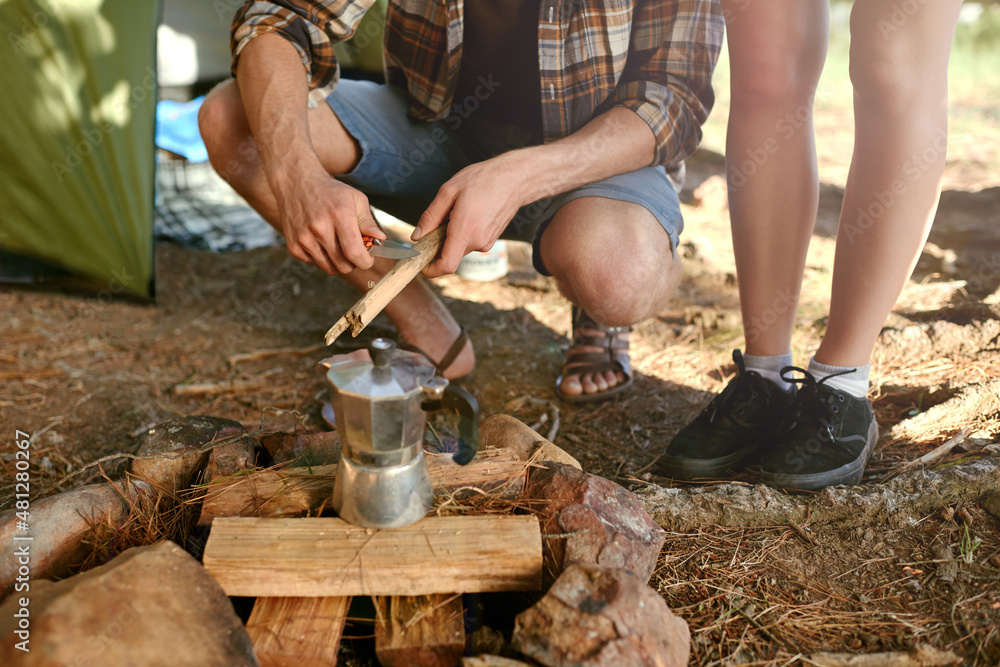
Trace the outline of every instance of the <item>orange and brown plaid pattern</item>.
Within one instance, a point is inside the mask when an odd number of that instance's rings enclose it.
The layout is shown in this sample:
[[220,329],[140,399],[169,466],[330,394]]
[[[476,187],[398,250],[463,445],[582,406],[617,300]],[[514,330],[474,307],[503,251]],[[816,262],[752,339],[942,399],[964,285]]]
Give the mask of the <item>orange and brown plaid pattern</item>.
[[[538,32],[543,131],[546,141],[569,135],[609,108],[619,105],[634,110],[651,128],[657,138],[656,164],[675,166],[698,146],[702,126],[715,100],[710,80],[723,40],[723,19],[718,0],[541,0]],[[389,0],[385,31],[385,65],[387,80],[408,90],[411,116],[424,120],[443,119],[452,112],[453,96],[462,54],[463,0]],[[296,45],[314,88],[336,82],[339,72],[332,44],[349,38],[374,0],[256,0],[241,5],[234,18],[231,36],[234,74],[239,54],[251,39],[266,32],[276,32]]]

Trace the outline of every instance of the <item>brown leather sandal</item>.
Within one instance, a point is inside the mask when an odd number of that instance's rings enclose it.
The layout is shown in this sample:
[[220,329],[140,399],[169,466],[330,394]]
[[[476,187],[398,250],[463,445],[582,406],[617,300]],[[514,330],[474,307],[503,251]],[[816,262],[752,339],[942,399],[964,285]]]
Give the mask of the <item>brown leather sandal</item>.
[[[621,336],[631,332],[631,327],[608,327],[598,324],[580,308],[573,307],[573,339],[562,368],[560,376],[556,381],[556,394],[563,401],[572,404],[604,400],[623,391],[631,386],[634,380],[628,352],[629,342]],[[603,373],[608,371],[620,372],[625,375],[625,381],[606,390],[590,394],[568,395],[561,391],[563,378],[569,375],[579,375]],[[585,346],[603,348],[602,352],[574,352],[572,349]],[[576,333],[580,329],[588,329],[601,332],[599,335],[584,335]]]
[[[464,326],[460,328],[460,333],[440,361],[436,361],[428,354],[424,351],[412,345],[401,342],[400,347],[405,350],[418,353],[423,356],[434,365],[437,374],[443,376],[444,372],[453,364],[470,339]],[[455,378],[452,380],[457,380],[462,378]]]

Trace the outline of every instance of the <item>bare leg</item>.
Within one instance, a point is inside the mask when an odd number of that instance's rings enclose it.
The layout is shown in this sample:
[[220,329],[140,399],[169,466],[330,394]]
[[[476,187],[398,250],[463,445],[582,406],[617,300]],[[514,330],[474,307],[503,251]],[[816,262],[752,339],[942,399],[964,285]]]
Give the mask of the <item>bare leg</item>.
[[851,75],[855,90],[855,148],[847,184],[838,233],[829,324],[815,360],[837,366],[867,365],[879,332],[912,271],[927,236],[937,206],[947,144],[947,65],[961,1],[947,0],[913,4],[913,12],[901,14],[894,0],[857,0],[852,11]]
[[[199,121],[213,167],[263,217],[279,231],[276,200],[266,180],[255,143],[248,124],[236,82],[232,81],[219,85],[206,99],[199,116]],[[403,340],[425,351],[434,359],[442,358],[460,332],[459,326],[423,280],[419,279],[410,283],[384,310],[396,325]],[[360,148],[326,104],[309,111],[310,132],[314,149],[326,169],[332,174],[349,172],[361,157]],[[378,280],[393,264],[387,260],[377,260],[374,267],[367,271],[356,270],[342,277],[359,291],[365,291],[369,282]],[[470,342],[449,368],[446,377],[459,377],[471,371],[476,360]]]
[[811,107],[825,57],[828,31],[828,4],[823,0],[772,0],[748,3],[743,0],[723,0],[732,70],[732,104],[727,135],[727,173],[734,252],[737,267],[747,353],[762,356],[780,355],[789,352],[808,245],[815,222],[818,202],[818,182]]
[[[600,324],[607,326],[629,326],[651,316],[661,309],[676,289],[681,277],[681,262],[673,256],[669,237],[655,218],[647,209],[636,204],[598,197],[584,197],[569,202],[558,211],[542,236],[541,249],[546,266],[552,273],[562,294],[585,311]],[[569,395],[603,392],[625,380],[621,373],[609,372],[602,374],[570,375],[563,378],[560,390]],[[582,352],[601,351],[593,348],[581,348]],[[596,334],[585,330],[582,335]]]

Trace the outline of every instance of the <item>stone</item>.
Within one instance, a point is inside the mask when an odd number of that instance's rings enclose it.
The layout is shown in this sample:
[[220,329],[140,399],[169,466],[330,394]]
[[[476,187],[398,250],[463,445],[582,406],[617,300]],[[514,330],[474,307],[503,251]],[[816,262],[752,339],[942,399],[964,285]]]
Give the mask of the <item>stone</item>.
[[552,462],[531,469],[523,498],[541,521],[542,527],[546,580],[551,581],[572,564],[582,564],[631,570],[645,582],[652,576],[666,533],[655,523],[635,496],[619,485],[601,477],[582,472],[568,465]]
[[254,443],[250,438],[231,441],[210,450],[202,479],[206,482],[246,472],[254,468],[256,459]]
[[1000,491],[995,491],[984,499],[982,502],[982,506],[996,518],[1000,520]]
[[567,569],[538,603],[516,617],[512,643],[525,656],[549,667],[618,667],[622,665],[658,667],[679,667],[687,664],[690,652],[690,633],[686,622],[673,614],[659,594],[630,572],[624,570],[575,565]]
[[484,654],[476,656],[467,656],[462,658],[462,667],[533,667],[529,663],[500,656],[489,654]]
[[691,206],[703,208],[705,211],[720,212],[728,210],[728,185],[725,176],[713,175],[707,179],[694,190]]
[[480,449],[510,449],[523,461],[532,460],[538,462],[553,461],[569,465],[582,470],[580,463],[572,456],[514,417],[504,414],[495,414],[484,420],[480,425]]
[[193,477],[203,466],[208,457],[203,448],[210,443],[246,433],[239,422],[222,418],[203,416],[189,416],[158,424],[148,431],[139,448],[137,456],[146,458],[133,459],[131,469],[132,475],[146,481],[152,485],[175,493],[188,487]]
[[[197,561],[172,542],[165,541],[153,545],[129,549],[106,564],[58,582],[30,581],[30,591],[11,596],[0,608],[0,664],[21,667],[35,667],[124,665],[214,667],[257,666],[250,639],[221,588]],[[28,632],[19,629],[16,614],[23,607],[21,597],[28,599]],[[23,652],[17,645],[25,640],[31,652]]]
[[339,463],[341,448],[340,436],[336,431],[305,434],[289,433],[278,433],[262,437],[261,444],[269,453],[276,464],[293,461],[295,466],[316,466]]
[[[12,591],[19,577],[23,580],[26,568],[31,579],[59,578],[71,573],[85,558],[87,551],[85,541],[95,526],[108,523],[119,524],[128,516],[127,495],[133,503],[141,497],[152,497],[153,492],[149,485],[139,479],[128,482],[102,483],[80,487],[32,503],[27,521],[28,530],[18,530],[18,523],[22,520],[14,510],[0,517],[0,542],[15,555],[19,547],[28,545],[30,553],[29,565],[25,565],[13,557],[0,559],[0,600]],[[32,538],[29,540],[15,540],[15,536]]]

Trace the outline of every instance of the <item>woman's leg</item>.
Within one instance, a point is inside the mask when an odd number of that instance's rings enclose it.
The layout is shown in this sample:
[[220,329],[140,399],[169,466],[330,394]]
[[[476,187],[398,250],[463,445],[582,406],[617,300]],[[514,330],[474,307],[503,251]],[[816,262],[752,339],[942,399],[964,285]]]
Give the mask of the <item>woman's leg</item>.
[[828,3],[824,0],[769,0],[762,2],[723,0],[731,65],[731,106],[726,149],[730,212],[747,354],[765,356],[788,354],[808,246],[815,222],[818,202],[818,184],[812,114],[814,96],[825,58],[828,36]]
[[855,91],[855,145],[838,232],[830,313],[827,331],[815,357],[818,362],[835,366],[862,366],[868,363],[878,334],[912,271],[928,233],[938,201],[947,145],[947,66],[961,0],[900,3],[896,0],[856,0],[851,15],[851,75]]
[[828,6],[825,0],[723,0],[732,72],[732,100],[727,138],[727,171],[733,240],[748,357],[734,356],[740,372],[711,404],[676,435],[659,459],[655,472],[676,479],[721,478],[761,451],[768,443],[776,423],[788,414],[792,399],[777,371],[791,363],[790,348],[807,249],[815,222],[818,200],[818,183],[811,107],[825,57],[828,34]]

